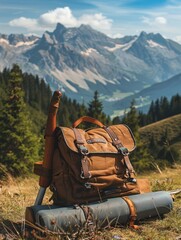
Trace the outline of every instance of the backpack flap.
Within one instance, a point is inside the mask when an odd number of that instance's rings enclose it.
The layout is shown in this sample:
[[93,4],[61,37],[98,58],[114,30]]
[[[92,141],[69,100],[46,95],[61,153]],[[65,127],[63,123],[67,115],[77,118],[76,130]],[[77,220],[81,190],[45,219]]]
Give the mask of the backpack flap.
[[129,181],[135,181],[135,172],[130,161],[128,156],[130,152],[134,150],[135,146],[135,141],[133,136],[130,130],[127,126],[123,125],[116,125],[105,128],[105,127],[89,129],[90,130],[84,131],[83,129],[62,127],[58,128],[59,150],[66,160],[68,165],[72,168],[79,165],[79,169],[81,169],[81,178],[89,179],[93,175],[99,174],[102,176],[106,175],[110,171],[112,175],[117,174],[117,169],[122,172]]
[[[107,132],[104,128],[95,128],[84,131],[83,129],[79,129],[75,129],[78,130],[79,134],[81,137],[82,145],[88,150],[89,154],[102,153],[112,153],[117,154],[119,153],[111,138]],[[121,124],[119,125],[114,125],[109,127],[118,137],[123,147],[127,149],[128,153],[134,150],[135,148],[135,141],[133,135],[131,131],[126,125]],[[69,149],[74,152],[79,152],[79,148],[78,148],[76,143],[77,139],[73,128],[64,127],[60,127],[57,135],[63,137],[66,144]]]

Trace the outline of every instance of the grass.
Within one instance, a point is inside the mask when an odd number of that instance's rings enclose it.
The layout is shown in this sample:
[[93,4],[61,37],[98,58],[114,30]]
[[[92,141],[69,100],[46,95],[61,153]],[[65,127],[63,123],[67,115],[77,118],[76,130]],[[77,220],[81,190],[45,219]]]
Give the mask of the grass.
[[[9,176],[8,181],[1,183],[0,198],[0,240],[6,239],[11,240],[30,239],[25,237],[24,236],[25,231],[24,219],[25,207],[33,205],[39,188],[38,183],[38,178],[33,176],[25,179],[14,179]],[[163,219],[158,219],[143,221],[139,222],[140,229],[136,231],[125,226],[117,228],[110,227],[102,230],[95,229],[95,240],[103,239],[108,240],[112,239],[131,240],[129,239],[136,240],[177,240],[181,239],[181,194],[177,194],[175,198],[173,211],[165,215]],[[181,174],[181,166],[178,165],[170,169],[165,169],[162,173],[154,172],[140,176],[144,178],[147,177],[150,181],[153,191],[162,190],[173,190],[181,188],[181,182],[180,178]],[[51,235],[46,239],[90,239],[89,233],[85,231],[81,231],[75,235],[68,235],[64,234],[64,238]],[[44,200],[45,204],[49,203],[50,192],[48,190]]]
[[149,142],[153,135],[156,142],[160,142],[163,136],[165,136],[166,133],[169,141],[175,141],[177,142],[181,137],[181,114],[179,114],[174,116],[173,116],[157,122],[147,125],[144,127],[140,128],[140,133],[145,142]]

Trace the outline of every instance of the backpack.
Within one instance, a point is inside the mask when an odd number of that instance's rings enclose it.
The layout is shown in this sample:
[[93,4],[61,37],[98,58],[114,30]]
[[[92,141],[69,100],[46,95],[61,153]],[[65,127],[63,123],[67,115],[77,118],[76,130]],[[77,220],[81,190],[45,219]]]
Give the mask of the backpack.
[[[108,127],[104,125],[96,119],[86,116],[80,118],[74,123],[72,128],[66,127],[57,127],[55,131],[56,144],[53,156],[52,169],[52,181],[50,189],[53,193],[52,198],[55,205],[86,204],[90,202],[99,201],[113,197],[117,197],[141,193],[139,186],[135,177],[135,172],[129,159],[129,155],[135,148],[135,141],[132,133],[128,126],[124,125],[125,124],[113,125]],[[84,122],[89,122],[98,125],[98,127],[85,130],[78,128],[78,125]]]

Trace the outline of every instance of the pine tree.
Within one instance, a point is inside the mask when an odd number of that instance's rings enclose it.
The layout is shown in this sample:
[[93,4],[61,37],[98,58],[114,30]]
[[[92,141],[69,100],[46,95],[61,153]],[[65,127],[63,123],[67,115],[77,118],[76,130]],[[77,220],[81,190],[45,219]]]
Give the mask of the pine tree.
[[94,94],[93,100],[89,102],[88,106],[87,115],[91,117],[95,118],[102,122],[102,123],[107,125],[108,124],[110,123],[110,120],[103,111],[103,107],[102,103],[99,99],[99,95],[98,91],[95,91]]
[[135,102],[134,99],[131,103],[129,112],[125,115],[122,121],[129,126],[133,133],[136,139],[140,138],[139,137],[139,131],[138,133],[139,127],[139,116],[135,106]]
[[139,122],[139,115],[136,109],[135,105],[135,101],[133,100],[131,103],[130,107],[130,111],[126,114],[122,120],[122,122],[128,126],[131,130],[132,131],[136,141],[136,148],[131,155],[132,162],[135,168],[135,170],[139,172],[143,170],[147,170],[151,168],[151,164],[150,160],[151,158],[147,145],[141,140],[139,132],[139,127],[140,129]]
[[7,99],[5,100],[3,108],[0,115],[0,124],[1,128],[0,143],[0,163],[3,164],[10,173],[16,176],[23,175],[31,172],[33,166],[33,162],[38,159],[39,145],[39,139],[31,132],[32,125],[24,100],[24,92],[22,89],[22,73],[18,65],[14,65],[10,72],[10,76],[8,89],[7,94]]
[[112,124],[117,125],[115,124],[120,124],[121,122],[121,120],[119,116],[117,116],[113,118],[112,123]]
[[94,94],[93,100],[89,102],[88,111],[88,115],[90,116],[98,119],[99,117],[99,120],[102,116],[102,111],[103,109],[102,102],[99,101],[99,96],[98,91],[95,91]]
[[161,97],[160,102],[160,119],[162,119],[166,118],[170,116],[169,107],[169,102],[167,98],[165,97]]
[[181,96],[179,94],[175,94],[177,95],[173,96],[170,102],[170,111],[172,116],[177,114],[181,113]]
[[148,120],[148,124],[151,123],[155,122],[156,120],[155,108],[155,104],[152,100],[147,116]]

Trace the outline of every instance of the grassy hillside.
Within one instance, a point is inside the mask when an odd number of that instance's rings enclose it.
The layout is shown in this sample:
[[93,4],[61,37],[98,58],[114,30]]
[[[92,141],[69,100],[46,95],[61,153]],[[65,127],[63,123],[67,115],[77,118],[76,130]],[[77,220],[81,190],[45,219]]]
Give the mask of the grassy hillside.
[[155,141],[158,146],[162,146],[166,144],[168,148],[173,149],[179,154],[178,160],[179,159],[180,164],[181,162],[181,114],[179,114],[172,117],[167,118],[163,120],[151,124],[141,128],[140,131],[141,138],[143,139],[145,143],[150,144],[151,139],[154,138]]
[[[12,179],[10,176],[8,182],[1,182],[0,201],[0,239],[8,239],[12,240],[17,239],[28,239],[22,235],[25,229],[24,220],[25,207],[33,205],[39,188],[38,183],[38,178],[33,177],[25,179]],[[165,215],[163,219],[146,220],[139,223],[140,229],[136,231],[125,226],[117,228],[108,227],[107,229],[97,230],[95,240],[101,240],[103,239],[108,240],[115,239],[128,240],[132,239],[133,240],[171,240],[180,239],[181,235],[181,194],[177,194],[175,198],[174,207],[172,211]],[[149,178],[153,191],[160,190],[173,190],[181,188],[181,183],[180,179],[181,171],[181,166],[175,166],[175,168],[163,170],[162,174],[155,172],[148,175],[138,177]],[[64,238],[46,238],[49,239],[85,239],[90,239],[84,231],[83,233],[79,234],[74,238],[76,236],[67,236]],[[47,203],[50,196],[49,190],[44,199],[44,203]]]
[[181,140],[181,114],[179,114],[174,116],[151,124],[143,127],[140,130],[141,137],[147,142],[150,140],[153,135],[157,141],[157,142],[161,141],[163,136],[166,134],[167,134],[168,138],[168,140],[172,142],[176,142],[177,140]]

